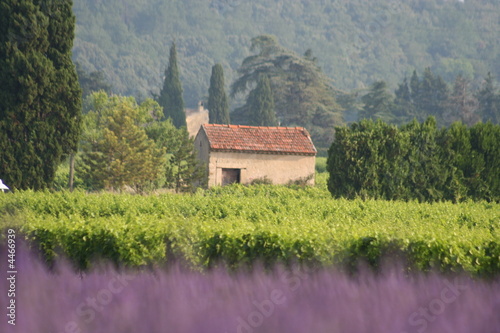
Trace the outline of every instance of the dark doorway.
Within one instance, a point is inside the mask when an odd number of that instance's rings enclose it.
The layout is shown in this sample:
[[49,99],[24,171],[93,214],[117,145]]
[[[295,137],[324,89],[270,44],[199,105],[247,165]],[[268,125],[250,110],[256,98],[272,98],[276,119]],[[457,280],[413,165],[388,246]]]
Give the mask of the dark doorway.
[[235,169],[223,168],[222,171],[222,186],[223,186],[234,183],[240,183],[240,178],[241,170],[239,169]]

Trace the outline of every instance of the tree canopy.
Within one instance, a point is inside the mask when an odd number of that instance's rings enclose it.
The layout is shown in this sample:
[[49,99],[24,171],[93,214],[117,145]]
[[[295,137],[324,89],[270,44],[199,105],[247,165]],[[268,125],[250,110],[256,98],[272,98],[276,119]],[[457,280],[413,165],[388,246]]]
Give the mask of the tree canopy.
[[249,93],[247,102],[249,110],[250,124],[258,126],[279,126],[276,116],[274,101],[269,79],[266,75],[262,74],[261,75],[257,83],[256,88]]
[[0,1],[0,98],[0,166],[1,178],[13,189],[41,189],[49,186],[54,178],[57,167],[65,156],[76,150],[80,132],[81,114],[81,93],[74,64],[71,59],[71,51],[73,44],[75,24],[71,0],[52,1],[14,0]]
[[[393,94],[388,91],[385,81],[378,81],[373,84],[367,93],[361,96],[360,100],[362,107],[358,114],[359,119],[381,119],[392,124],[402,124],[415,119],[420,122],[425,121],[426,117],[433,116],[437,122],[438,126],[450,126],[453,122],[460,121],[470,126],[480,122],[490,121],[498,124],[499,115],[500,95],[497,82],[490,74],[485,78],[481,87],[474,87],[471,81],[462,75],[458,75],[452,85],[448,84],[438,75],[427,68],[421,79],[415,70],[409,82],[405,77]],[[352,100],[349,104],[355,104]]]
[[169,63],[167,68],[165,71],[165,77],[163,87],[158,98],[158,102],[163,109],[165,119],[172,119],[173,124],[178,128],[186,126],[186,122],[184,110],[184,102],[182,94],[183,90],[182,89],[177,61],[177,52],[175,43],[172,43],[170,50]]
[[229,105],[227,95],[225,91],[224,73],[221,64],[217,64],[212,67],[212,74],[210,80],[210,84],[208,92],[209,93],[207,107],[209,111],[209,122],[213,124],[230,124]]
[[376,198],[388,200],[415,200],[432,202],[446,200],[458,202],[469,199],[495,201],[500,202],[500,125],[478,123],[469,127],[458,121],[447,128],[439,129],[435,118],[430,117],[421,123],[414,120],[399,127],[385,123],[380,120],[375,121],[366,119],[353,123],[348,127],[337,127],[335,140],[330,148],[327,163],[329,173],[328,188],[334,197],[360,198]]
[[[275,36],[267,35],[262,35],[252,39],[251,50],[257,53],[244,59],[238,71],[239,75],[238,79],[232,84],[231,91],[232,96],[242,93],[246,93],[256,86],[261,75],[266,75],[269,79],[278,120],[282,126],[304,126],[310,131],[316,146],[325,147],[333,140],[333,127],[342,123],[342,109],[335,100],[335,92],[329,79],[322,73],[310,51],[306,52],[305,56],[300,56],[280,45]],[[234,111],[234,122],[243,122],[248,121],[249,104]]]
[[172,149],[172,153],[166,171],[166,183],[167,187],[175,189],[176,192],[192,192],[196,186],[206,186],[206,166],[197,158],[197,154],[194,147],[194,138],[190,138],[186,128],[181,128],[177,133]]
[[478,111],[484,121],[490,121],[499,125],[500,121],[500,95],[499,90],[491,73],[488,74],[483,83],[480,90],[476,94],[478,101]]
[[156,142],[149,138],[144,126],[148,124],[161,115],[161,107],[155,102],[149,99],[138,105],[133,97],[109,96],[102,91],[91,95],[86,99],[85,130],[83,137],[81,158],[77,164],[77,170],[80,178],[86,181],[88,188],[95,190],[104,189],[122,190],[126,185],[140,191],[154,183],[164,171],[166,159],[165,148],[156,146]]
[[450,83],[460,74],[478,84],[491,70],[493,77],[500,77],[500,45],[498,41],[500,14],[497,1],[491,0],[474,1],[412,0],[402,1],[376,0],[297,1],[293,0],[273,1],[261,0],[243,1],[212,0],[208,1],[105,0],[75,0],[74,9],[78,27],[73,56],[87,72],[102,71],[113,85],[113,92],[142,99],[161,89],[165,58],[170,46],[170,38],[175,38],[182,72],[185,104],[194,108],[208,90],[211,65],[221,63],[225,70],[226,82],[231,83],[236,79],[241,60],[250,55],[249,48],[251,38],[265,33],[275,35],[285,48],[301,54],[307,49],[313,50],[324,73],[335,81],[335,87],[344,90],[363,89],[380,80],[386,81],[389,89],[394,90],[403,77],[410,77],[414,68],[421,73],[427,66]]
[[82,91],[82,98],[85,98],[93,92],[97,92],[101,90],[105,91],[110,94],[111,90],[111,85],[107,81],[102,71],[96,71],[89,73],[84,70],[79,63],[75,63],[78,76],[78,80]]
[[362,101],[364,105],[363,109],[359,116],[361,118],[374,119],[380,119],[386,121],[390,121],[392,111],[394,107],[393,104],[393,98],[391,94],[387,91],[387,84],[383,81],[377,81],[371,86],[370,90],[367,94],[362,97]]

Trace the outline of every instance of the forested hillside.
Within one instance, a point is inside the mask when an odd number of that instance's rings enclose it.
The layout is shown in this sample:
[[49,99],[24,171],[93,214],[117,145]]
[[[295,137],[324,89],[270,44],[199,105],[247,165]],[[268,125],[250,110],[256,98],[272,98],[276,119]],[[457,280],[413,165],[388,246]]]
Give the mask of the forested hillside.
[[224,68],[228,87],[236,78],[236,72],[245,57],[251,54],[249,48],[251,38],[263,34],[275,34],[282,45],[302,55],[306,50],[311,49],[324,73],[332,79],[336,88],[346,90],[366,87],[378,80],[385,80],[393,90],[404,76],[410,76],[414,69],[421,72],[428,67],[451,83],[458,74],[478,82],[490,72],[496,77],[500,77],[500,13],[497,0],[452,1],[426,0],[327,0],[323,1],[295,0],[212,0],[208,1],[196,0],[175,1],[153,0],[74,0],[74,12],[77,18],[76,38],[73,51],[74,58],[87,72],[102,71],[116,93],[143,98],[159,92],[168,59],[168,49],[172,41],[176,41],[186,106],[191,107],[207,94],[211,68],[216,63],[221,63]]

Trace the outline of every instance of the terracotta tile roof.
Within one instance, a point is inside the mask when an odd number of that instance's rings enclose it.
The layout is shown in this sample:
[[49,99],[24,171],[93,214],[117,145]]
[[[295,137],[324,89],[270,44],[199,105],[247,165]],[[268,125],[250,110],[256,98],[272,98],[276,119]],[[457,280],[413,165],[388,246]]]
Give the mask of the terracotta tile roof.
[[306,155],[316,155],[316,151],[309,134],[305,128],[299,127],[260,127],[237,125],[203,124],[201,128],[207,135],[211,150],[218,151],[252,152],[257,153],[291,154]]

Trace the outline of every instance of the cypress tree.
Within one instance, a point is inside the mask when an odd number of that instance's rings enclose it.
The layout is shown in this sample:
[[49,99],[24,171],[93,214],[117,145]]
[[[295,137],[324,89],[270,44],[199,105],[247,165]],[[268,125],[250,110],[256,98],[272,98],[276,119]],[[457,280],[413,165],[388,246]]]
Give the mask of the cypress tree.
[[420,93],[416,102],[424,119],[425,117],[433,116],[441,123],[445,120],[446,106],[448,102],[449,93],[447,84],[444,81],[441,76],[435,76],[432,72],[430,68],[425,68],[423,76],[420,85]]
[[28,188],[39,189],[49,187],[54,178],[57,167],[63,158],[76,149],[80,133],[81,113],[81,93],[74,64],[71,59],[71,52],[74,36],[75,18],[72,12],[72,0],[48,1],[24,0],[4,0],[0,4],[0,91],[0,176],[11,188],[24,189]]
[[481,88],[477,93],[477,97],[479,105],[479,112],[484,122],[490,121],[497,124],[500,123],[500,95],[498,94],[498,90],[495,86],[494,78],[489,72]]
[[266,75],[260,75],[257,86],[249,95],[249,99],[247,103],[249,107],[250,118],[254,125],[259,126],[277,126],[278,124],[274,107],[274,101],[269,79]]
[[165,72],[164,84],[157,102],[163,107],[165,119],[171,118],[174,125],[178,128],[186,125],[186,119],[184,111],[184,103],[182,94],[183,92],[182,86],[180,80],[179,72],[177,62],[176,44],[173,42],[170,49],[169,64]]
[[207,107],[209,111],[209,122],[212,124],[230,124],[229,112],[229,108],[227,96],[225,90],[224,78],[223,69],[220,64],[217,64],[212,67],[212,72],[210,80],[208,103]]
[[480,117],[479,113],[477,112],[478,106],[477,107],[478,102],[475,96],[471,93],[470,82],[461,75],[458,75],[455,80],[452,93],[450,94],[447,105],[447,109],[443,117],[443,122],[445,125],[449,125],[453,122],[459,120],[470,126],[477,122]]
[[361,98],[364,105],[363,110],[360,112],[359,117],[360,119],[364,118],[373,119],[381,119],[386,121],[390,120],[392,110],[394,108],[392,95],[387,91],[387,84],[383,81],[376,81],[371,87],[369,92]]
[[410,99],[413,111],[415,116],[414,116],[419,122],[423,122],[426,118],[426,117],[421,108],[420,101],[422,92],[421,91],[421,83],[416,70],[414,70],[410,79],[409,85],[410,91]]
[[408,124],[402,127],[402,131],[408,135],[409,139],[410,147],[405,158],[408,164],[409,170],[405,182],[405,186],[411,190],[411,198],[421,201],[436,201],[444,199],[443,192],[448,176],[448,165],[444,161],[442,157],[442,152],[444,145],[442,145],[442,132],[439,131],[435,117],[429,117],[423,123],[419,123],[415,120]]
[[424,71],[422,79],[420,83],[420,93],[416,102],[423,114],[427,117],[431,115],[435,115],[435,105],[436,107],[435,98],[435,89],[434,85],[435,79],[433,74],[431,70],[427,67]]
[[178,132],[177,142],[176,142],[166,170],[167,185],[172,188],[174,188],[176,192],[192,192],[198,186],[206,186],[206,166],[198,160],[194,145],[194,139],[190,137],[186,128],[181,128]]
[[394,109],[393,114],[397,123],[403,123],[407,122],[413,118],[417,117],[412,99],[410,88],[407,78],[405,77],[402,83],[399,84],[395,92]]

